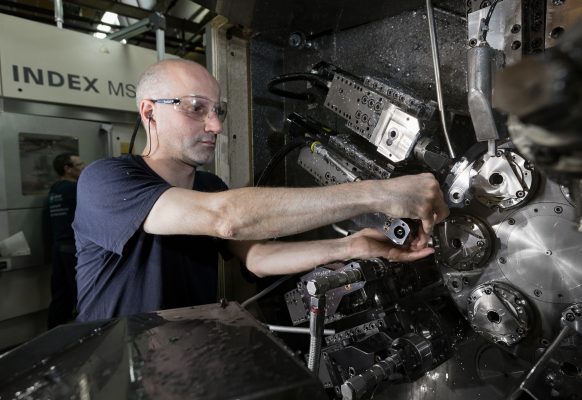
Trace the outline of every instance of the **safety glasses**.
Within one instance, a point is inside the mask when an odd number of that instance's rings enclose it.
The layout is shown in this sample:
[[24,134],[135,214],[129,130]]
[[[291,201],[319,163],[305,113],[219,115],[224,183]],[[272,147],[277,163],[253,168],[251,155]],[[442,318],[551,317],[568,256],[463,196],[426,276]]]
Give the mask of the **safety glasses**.
[[204,122],[213,112],[221,123],[224,121],[226,116],[227,108],[227,103],[222,101],[218,102],[214,102],[206,97],[194,95],[189,95],[178,98],[170,99],[149,99],[155,103],[164,104],[172,104],[174,109],[187,115],[193,119],[202,122]]

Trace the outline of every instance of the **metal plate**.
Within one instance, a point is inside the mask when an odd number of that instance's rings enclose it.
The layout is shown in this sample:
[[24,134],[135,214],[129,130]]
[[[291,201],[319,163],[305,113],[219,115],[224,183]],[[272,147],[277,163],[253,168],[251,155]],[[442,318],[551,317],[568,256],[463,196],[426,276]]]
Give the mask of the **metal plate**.
[[501,246],[496,256],[498,266],[509,281],[528,295],[543,301],[555,303],[570,303],[579,300],[582,295],[582,270],[579,265],[582,258],[582,233],[578,232],[574,223],[574,208],[565,203],[548,203],[529,204],[509,216],[499,224],[496,231]]

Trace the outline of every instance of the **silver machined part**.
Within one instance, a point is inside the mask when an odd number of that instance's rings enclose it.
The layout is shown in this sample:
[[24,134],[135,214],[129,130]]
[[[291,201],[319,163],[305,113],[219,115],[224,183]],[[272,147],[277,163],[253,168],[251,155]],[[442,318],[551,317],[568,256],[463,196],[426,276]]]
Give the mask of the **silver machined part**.
[[[300,327],[286,326],[267,324],[265,325],[270,331],[275,332],[296,333],[299,334],[310,334],[309,328]],[[323,329],[323,335],[335,335],[336,331],[333,329]]]
[[313,143],[311,147],[312,152],[321,156],[327,161],[334,166],[343,173],[350,182],[360,180],[360,177],[344,165],[342,163],[343,160],[338,156],[333,154],[324,146],[320,143]]
[[[503,51],[507,65],[511,65],[519,61],[522,57],[522,45],[521,47],[523,33],[522,24],[522,1],[518,0],[503,0],[498,3],[489,23],[489,30],[487,36],[487,43],[494,49]],[[476,46],[479,42],[479,33],[481,22],[486,16],[489,10],[488,6],[468,14],[468,40],[469,46]]]
[[486,44],[471,48],[467,51],[468,57],[468,104],[471,117],[475,131],[477,141],[481,142],[499,139],[499,136],[493,115],[492,102],[492,68],[493,50]]
[[336,73],[333,79],[324,103],[327,108],[346,119],[346,126],[376,146],[378,152],[394,163],[402,162],[412,153],[414,146],[420,135],[420,125],[419,120],[390,102],[385,96],[370,89],[341,74]]
[[373,365],[367,370],[346,380],[341,386],[342,400],[354,400],[363,398],[366,393],[378,385],[382,381],[387,379],[402,367],[402,361],[398,353],[396,353]]
[[491,341],[511,346],[523,339],[531,329],[532,312],[529,303],[524,295],[509,285],[498,282],[493,282],[477,286],[467,297],[467,310],[469,322],[475,331]]
[[436,111],[436,105],[433,101],[427,102],[421,101],[397,88],[391,86],[371,77],[364,77],[364,85],[381,94],[387,97],[388,101],[415,117],[430,120]]
[[364,138],[370,140],[375,127],[383,110],[390,105],[384,97],[374,92],[342,74],[336,73],[332,81],[324,103],[325,107],[346,119],[346,126]]
[[475,217],[467,215],[453,215],[435,228],[435,233],[434,237],[437,262],[441,263],[451,268],[458,270],[469,270],[482,267],[489,257],[493,245],[491,235],[487,226],[481,221]]
[[494,156],[495,155],[497,150],[496,145],[496,141],[493,139],[489,140],[488,141],[488,153],[490,156]]
[[445,200],[450,208],[459,208],[464,207],[472,202],[472,194],[470,193],[471,181],[471,167],[473,163],[469,162],[466,158],[463,157],[454,165],[445,183],[448,189],[446,193]]
[[561,323],[562,326],[568,326],[582,336],[582,303],[577,303],[568,307],[562,312]]
[[510,209],[525,202],[531,192],[535,189],[534,185],[535,181],[535,172],[530,162],[516,152],[508,149],[500,150],[492,158],[489,154],[485,154],[473,164],[471,176],[471,185],[475,199],[484,205],[490,208]]
[[407,222],[406,222],[401,219],[392,218],[388,218],[383,228],[385,235],[394,243],[398,245],[404,245],[407,241],[410,235],[411,229]]
[[383,111],[375,128],[370,141],[377,147],[377,151],[395,163],[403,161],[410,156],[416,143],[420,136],[420,124],[418,120],[391,104],[387,109]]
[[347,269],[343,271],[332,273],[331,274],[317,277],[307,282],[306,288],[308,293],[312,296],[324,295],[329,290],[337,288],[353,283],[361,281],[363,278],[362,271],[358,268],[354,268],[352,269]]
[[298,164],[313,176],[320,185],[325,186],[350,182],[357,179],[357,174],[350,171],[360,171],[350,163],[334,155],[332,162],[330,157],[325,157],[321,154],[313,153],[307,146],[301,149],[298,158]]
[[408,222],[401,219],[389,217],[381,213],[367,213],[351,218],[351,221],[361,228],[373,228],[383,232],[386,237],[391,240],[394,244],[402,246],[408,242],[411,234],[411,227]]

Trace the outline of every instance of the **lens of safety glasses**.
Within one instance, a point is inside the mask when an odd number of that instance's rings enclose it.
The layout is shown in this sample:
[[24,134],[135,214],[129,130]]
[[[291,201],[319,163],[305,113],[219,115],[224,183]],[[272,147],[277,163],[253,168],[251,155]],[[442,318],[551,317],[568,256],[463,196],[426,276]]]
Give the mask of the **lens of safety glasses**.
[[222,122],[223,122],[226,116],[226,102],[221,102],[215,103],[205,98],[193,96],[185,96],[179,99],[180,101],[175,104],[176,109],[187,114],[194,119],[200,121],[204,121],[208,116],[212,112],[216,113],[217,118]]

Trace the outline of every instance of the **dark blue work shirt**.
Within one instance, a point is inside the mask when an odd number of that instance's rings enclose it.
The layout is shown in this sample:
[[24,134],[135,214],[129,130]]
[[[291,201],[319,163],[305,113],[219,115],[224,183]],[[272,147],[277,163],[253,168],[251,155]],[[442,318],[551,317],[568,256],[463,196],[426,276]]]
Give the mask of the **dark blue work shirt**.
[[[216,301],[218,253],[228,254],[224,240],[206,236],[168,235],[155,235],[144,232],[141,226],[154,204],[162,194],[172,186],[152,170],[140,156],[125,156],[97,161],[85,168],[78,182],[78,196],[74,227],[77,251],[78,320],[83,321],[95,320],[172,308],[206,304]],[[215,192],[228,189],[226,184],[212,173],[196,171],[193,190]]]
[[56,243],[73,243],[74,239],[74,235],[72,225],[75,213],[76,202],[77,182],[66,180],[59,180],[50,187],[47,201],[48,205],[48,213],[50,224],[52,241]]

